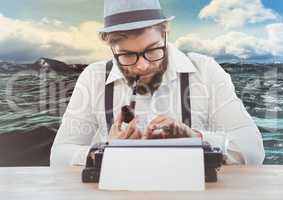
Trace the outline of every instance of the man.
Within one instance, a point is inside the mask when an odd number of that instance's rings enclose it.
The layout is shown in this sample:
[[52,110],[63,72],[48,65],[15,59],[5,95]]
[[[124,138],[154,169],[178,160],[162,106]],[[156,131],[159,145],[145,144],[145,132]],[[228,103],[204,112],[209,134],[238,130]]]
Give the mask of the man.
[[[100,36],[109,46],[113,53],[112,62],[100,62],[89,65],[80,75],[54,142],[51,153],[51,166],[62,165],[84,165],[88,151],[91,145],[98,142],[116,139],[144,139],[190,137],[201,137],[213,145],[221,148],[225,155],[227,164],[262,164],[264,157],[264,151],[261,135],[253,121],[236,95],[229,75],[210,57],[194,53],[190,53],[186,56],[171,44],[167,42],[168,22],[174,17],[166,18],[162,15],[159,0],[105,0],[104,21],[105,27],[100,30]],[[132,86],[137,79],[137,90],[135,112],[135,118],[128,124],[122,123],[121,107],[128,104],[132,97]]]

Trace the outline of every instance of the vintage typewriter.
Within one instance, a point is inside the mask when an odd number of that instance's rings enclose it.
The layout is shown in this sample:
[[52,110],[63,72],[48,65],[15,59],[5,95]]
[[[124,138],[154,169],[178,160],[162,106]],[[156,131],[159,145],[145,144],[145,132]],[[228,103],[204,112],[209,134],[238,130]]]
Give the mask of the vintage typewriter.
[[[103,158],[103,156],[105,148],[110,147],[108,143],[100,143],[102,144],[97,144],[95,145],[91,148],[87,157],[86,165],[82,172],[82,182],[93,182],[98,183],[99,181],[100,174]],[[217,173],[223,163],[223,156],[222,151],[218,148],[212,148],[210,144],[206,142],[202,142],[202,147],[204,151],[204,157],[205,177],[205,181],[208,182],[217,182]]]

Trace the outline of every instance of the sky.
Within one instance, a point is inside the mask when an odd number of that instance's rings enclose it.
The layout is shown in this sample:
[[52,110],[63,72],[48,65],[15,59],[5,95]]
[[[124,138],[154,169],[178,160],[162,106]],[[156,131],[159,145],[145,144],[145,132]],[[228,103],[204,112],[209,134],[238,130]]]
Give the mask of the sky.
[[[196,52],[208,55],[220,60],[236,61],[241,60],[263,60],[283,62],[283,0],[160,0],[163,9],[166,16],[173,16],[177,17],[170,24],[171,29],[169,40],[185,52]],[[103,0],[8,0],[0,0],[0,61],[5,61],[21,63],[26,62],[33,62],[40,57],[46,57],[60,60],[69,63],[89,63],[104,59],[108,59],[111,55],[110,50],[97,38],[97,29],[103,26]]]

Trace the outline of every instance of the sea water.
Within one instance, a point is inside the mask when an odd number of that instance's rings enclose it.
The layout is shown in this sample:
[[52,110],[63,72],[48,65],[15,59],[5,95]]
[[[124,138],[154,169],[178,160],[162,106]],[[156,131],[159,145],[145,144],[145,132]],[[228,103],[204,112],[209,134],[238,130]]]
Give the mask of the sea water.
[[[61,122],[61,117],[64,113],[74,86],[80,73],[70,73],[66,71],[65,73],[53,71],[52,73],[28,71],[7,72],[3,68],[0,72],[0,134],[6,133],[11,134],[29,133],[39,127],[48,127],[49,131],[56,132]],[[283,65],[255,65],[223,64],[224,68],[231,76],[237,95],[243,102],[247,110],[251,115],[262,133],[266,155],[265,164],[283,164]]]

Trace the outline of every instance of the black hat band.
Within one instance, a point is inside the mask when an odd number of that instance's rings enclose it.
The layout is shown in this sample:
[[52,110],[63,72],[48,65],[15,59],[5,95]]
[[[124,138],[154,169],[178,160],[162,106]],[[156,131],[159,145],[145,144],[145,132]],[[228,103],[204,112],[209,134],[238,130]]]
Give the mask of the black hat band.
[[116,14],[108,16],[104,18],[104,22],[105,28],[108,27],[122,24],[129,23],[144,21],[151,20],[158,20],[165,19],[165,18],[160,9],[149,9],[147,10],[139,10],[121,13]]

